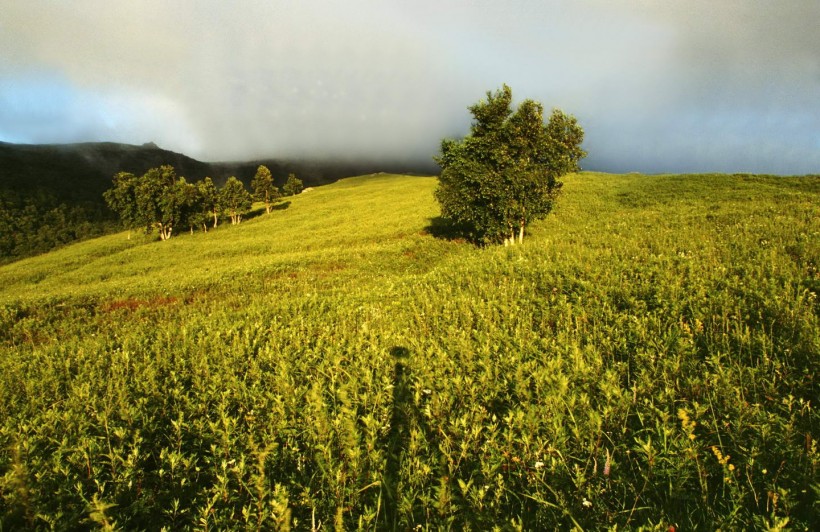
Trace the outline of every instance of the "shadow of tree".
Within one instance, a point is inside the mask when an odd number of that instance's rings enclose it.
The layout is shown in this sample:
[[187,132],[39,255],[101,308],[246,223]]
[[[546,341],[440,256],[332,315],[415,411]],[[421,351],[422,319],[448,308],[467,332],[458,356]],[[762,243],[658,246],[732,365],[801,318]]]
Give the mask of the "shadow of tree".
[[252,210],[242,215],[242,220],[247,221],[265,214],[265,208],[263,207],[252,209]]
[[439,216],[430,218],[429,224],[423,229],[426,233],[436,238],[450,241],[463,242],[475,242],[469,227],[462,224],[458,224],[444,217]]
[[[252,219],[266,214],[264,206],[253,209],[244,215],[243,216],[243,221]],[[271,205],[271,212],[275,211],[279,211],[286,210],[290,206],[291,202],[286,200],[285,202],[277,203]]]

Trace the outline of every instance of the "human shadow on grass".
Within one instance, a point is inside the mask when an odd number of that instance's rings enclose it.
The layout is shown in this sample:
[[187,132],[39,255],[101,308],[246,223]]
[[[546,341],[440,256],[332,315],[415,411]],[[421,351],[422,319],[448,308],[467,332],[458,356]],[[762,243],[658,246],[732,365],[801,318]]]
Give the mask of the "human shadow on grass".
[[406,362],[411,352],[405,347],[395,346],[390,349],[390,354],[395,359],[393,382],[393,399],[390,426],[386,444],[386,462],[383,477],[383,485],[386,493],[385,502],[385,520],[383,529],[390,530],[400,530],[400,520],[398,506],[399,495],[398,490],[402,458],[408,447],[411,429],[414,423],[428,437],[432,437],[423,416],[414,402],[412,374]]

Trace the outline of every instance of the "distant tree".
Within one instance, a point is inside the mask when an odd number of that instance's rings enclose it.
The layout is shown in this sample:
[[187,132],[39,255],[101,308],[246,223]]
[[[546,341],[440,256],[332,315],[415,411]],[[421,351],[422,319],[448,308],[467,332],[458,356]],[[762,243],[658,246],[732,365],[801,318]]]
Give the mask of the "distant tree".
[[249,212],[252,206],[252,196],[245,188],[243,183],[235,177],[231,176],[228,180],[220,192],[220,203],[223,207],[230,215],[232,224],[239,224],[243,214]]
[[303,182],[295,176],[292,172],[288,177],[287,181],[283,187],[283,190],[286,196],[291,196],[296,195],[302,192],[303,188]]
[[506,85],[494,93],[488,92],[486,101],[480,101],[469,108],[474,118],[469,135],[461,140],[446,139],[442,141],[440,155],[435,158],[442,170],[435,196],[441,207],[443,216],[467,228],[472,238],[477,241],[515,243],[517,230],[519,243],[523,242],[525,227],[533,221],[545,217],[551,210],[562,185],[559,177],[580,169],[578,162],[587,154],[580,148],[584,133],[575,118],[554,109],[548,123],[544,123],[542,104],[531,100],[524,100],[513,113],[511,89]]
[[254,194],[255,199],[265,203],[266,213],[270,214],[273,203],[280,198],[280,194],[279,189],[274,184],[273,178],[269,169],[265,165],[260,165],[251,184]]
[[203,213],[203,201],[200,193],[199,188],[196,184],[185,182],[183,178],[183,182],[179,184],[179,188],[178,192],[181,197],[181,219],[184,225],[188,227],[191,234],[193,234],[196,227],[204,224],[209,218],[208,213]]
[[126,172],[120,172],[113,176],[113,187],[103,193],[103,197],[109,207],[119,216],[122,223],[128,230],[128,237],[130,240],[131,230],[142,225],[139,214],[136,196],[136,189],[138,181],[136,175]]
[[220,194],[210,177],[206,177],[202,180],[197,182],[197,186],[200,199],[201,215],[200,223],[203,225],[203,229],[207,232],[207,223],[212,217],[213,221],[213,228],[217,228],[218,224],[219,216],[222,210],[220,203]]
[[174,168],[168,164],[157,168],[152,168],[140,178],[135,190],[136,194],[138,218],[145,225],[147,233],[157,228],[161,240],[167,240],[171,238],[174,228],[185,223],[184,210],[188,201],[187,192],[187,183],[184,177],[177,177]]

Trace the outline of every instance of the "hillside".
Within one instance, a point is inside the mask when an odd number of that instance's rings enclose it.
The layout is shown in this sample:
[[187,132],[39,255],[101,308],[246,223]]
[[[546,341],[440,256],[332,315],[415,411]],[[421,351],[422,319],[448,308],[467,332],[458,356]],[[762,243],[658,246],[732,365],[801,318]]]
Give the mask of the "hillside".
[[47,145],[25,145],[0,142],[0,263],[40,253],[69,242],[110,232],[115,229],[116,218],[108,209],[102,197],[103,192],[111,187],[112,176],[120,170],[141,175],[151,168],[168,164],[175,167],[177,174],[193,182],[209,175],[219,187],[232,175],[249,184],[259,165],[264,163],[272,172],[278,187],[284,184],[289,173],[295,173],[308,187],[330,183],[342,177],[381,170],[419,171],[413,164],[365,161],[351,162],[328,160],[279,160],[267,159],[239,162],[202,162],[182,154],[160,148],[150,143],[139,146],[109,142]]
[[436,178],[380,174],[345,179],[292,198],[282,208],[235,225],[160,242],[119,232],[0,267],[0,418],[0,528],[72,528],[96,523],[132,529],[253,528],[424,528],[485,529],[651,528],[750,529],[778,525],[807,529],[818,514],[820,322],[820,179],[722,175],[656,176],[583,173],[569,176],[554,215],[534,226],[523,246],[478,248],[447,235],[432,196]]

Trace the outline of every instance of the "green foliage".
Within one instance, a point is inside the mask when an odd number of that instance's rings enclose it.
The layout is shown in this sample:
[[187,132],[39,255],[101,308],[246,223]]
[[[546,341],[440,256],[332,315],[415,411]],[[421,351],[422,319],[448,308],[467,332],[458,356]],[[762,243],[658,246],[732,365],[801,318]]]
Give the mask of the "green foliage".
[[212,219],[213,228],[218,227],[219,216],[222,210],[220,202],[220,194],[210,177],[205,177],[203,180],[196,183],[200,204],[199,215],[197,221],[202,224],[204,231],[207,231],[207,226]]
[[435,193],[444,217],[459,225],[466,226],[470,237],[476,241],[514,243],[517,232],[519,242],[523,241],[525,227],[534,221],[545,217],[551,210],[562,184],[559,177],[579,170],[578,162],[586,154],[580,147],[584,135],[575,118],[554,109],[547,125],[543,119],[543,108],[540,103],[525,99],[514,113],[511,107],[512,95],[510,87],[505,85],[499,92],[487,94],[487,100],[479,102],[469,108],[474,118],[470,135],[460,141],[445,139],[441,145],[441,154],[435,159],[442,169],[439,186]]
[[294,173],[289,174],[286,182],[283,188],[284,194],[287,196],[293,196],[298,194],[302,192],[303,188],[303,184],[302,180],[296,177]]
[[53,195],[46,193],[33,197],[27,197],[11,192],[0,192],[0,264],[24,257],[46,252],[56,247],[78,240],[98,236],[116,228],[115,224],[109,219],[110,213],[104,208],[90,203],[70,204],[58,202]]
[[274,184],[273,178],[269,169],[265,165],[260,165],[252,181],[251,186],[254,192],[254,196],[257,201],[265,202],[266,213],[270,214],[273,203],[279,199],[280,195],[279,189]]
[[113,176],[113,187],[103,193],[103,197],[110,209],[115,212],[119,216],[122,223],[126,228],[131,229],[141,226],[141,218],[138,209],[137,195],[136,193],[139,180],[132,173],[126,172],[119,172]]
[[252,196],[245,188],[243,183],[232,175],[227,181],[223,188],[220,191],[219,203],[228,213],[234,226],[240,223],[243,215],[250,211],[252,204]]
[[293,198],[291,207],[231,229],[157,243],[113,234],[0,268],[0,529],[256,529],[527,529],[715,529],[812,528],[817,516],[819,349],[820,179],[743,176],[624,176],[582,173],[567,178],[558,215],[531,224],[529,246],[480,248],[427,234],[438,209],[432,193],[437,179],[379,175],[350,179]]
[[135,187],[136,213],[137,220],[145,227],[147,232],[157,229],[161,240],[167,240],[171,238],[174,228],[184,225],[186,221],[186,211],[189,207],[188,203],[191,199],[190,189],[184,177],[177,177],[174,168],[168,164],[157,168],[152,168],[141,177]]

